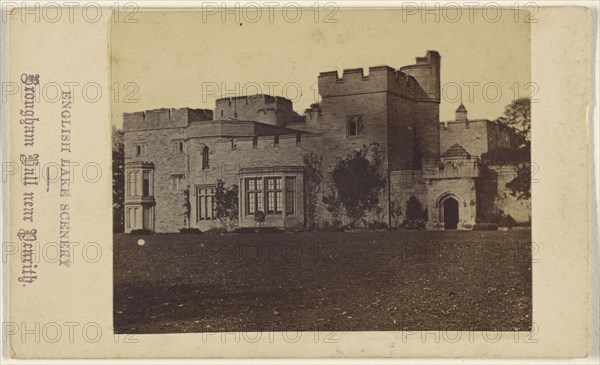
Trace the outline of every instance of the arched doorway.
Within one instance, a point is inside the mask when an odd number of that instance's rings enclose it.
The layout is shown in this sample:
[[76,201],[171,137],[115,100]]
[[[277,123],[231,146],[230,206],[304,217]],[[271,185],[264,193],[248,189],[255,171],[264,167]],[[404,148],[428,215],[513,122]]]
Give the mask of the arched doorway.
[[443,205],[444,227],[446,229],[457,229],[457,225],[459,220],[459,212],[458,201],[452,197],[448,197],[448,198],[444,200]]

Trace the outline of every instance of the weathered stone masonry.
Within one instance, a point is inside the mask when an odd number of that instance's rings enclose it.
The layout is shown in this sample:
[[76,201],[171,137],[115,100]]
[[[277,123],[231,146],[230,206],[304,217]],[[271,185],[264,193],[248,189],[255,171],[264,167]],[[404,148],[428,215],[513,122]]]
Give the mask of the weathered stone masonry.
[[[126,171],[125,224],[127,233],[135,229],[148,229],[158,232],[175,232],[187,225],[204,230],[217,225],[214,215],[214,190],[219,179],[227,186],[239,185],[239,226],[255,226],[254,214],[257,209],[266,213],[264,225],[291,228],[304,228],[306,222],[305,211],[303,156],[311,152],[323,157],[324,170],[329,172],[338,160],[364,145],[378,144],[384,160],[384,173],[389,180],[380,200],[383,216],[369,218],[391,223],[389,205],[394,200],[404,203],[412,196],[416,196],[429,211],[428,229],[471,228],[476,218],[475,180],[479,174],[477,168],[461,169],[465,164],[476,166],[476,157],[484,150],[475,143],[467,143],[471,137],[455,132],[454,126],[440,128],[439,116],[441,59],[436,51],[428,51],[425,57],[418,57],[416,64],[396,69],[386,66],[370,67],[368,77],[359,69],[346,69],[340,79],[337,72],[324,72],[319,75],[318,84],[322,101],[306,110],[303,120],[298,120],[290,100],[266,95],[245,96],[217,99],[214,111],[201,109],[161,109],[124,114],[124,128]],[[459,149],[454,148],[445,156],[439,151],[448,151],[449,138],[473,150],[468,157]],[[189,223],[184,214],[184,191],[188,188],[191,211]],[[316,210],[320,223],[331,219],[320,202]],[[447,225],[449,209],[453,209],[454,224]],[[464,129],[466,135],[474,130]]]

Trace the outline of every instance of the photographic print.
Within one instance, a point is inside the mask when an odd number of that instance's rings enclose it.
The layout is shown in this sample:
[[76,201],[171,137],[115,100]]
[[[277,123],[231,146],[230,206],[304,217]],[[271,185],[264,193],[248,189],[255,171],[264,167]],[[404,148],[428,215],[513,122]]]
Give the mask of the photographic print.
[[140,13],[140,24],[113,24],[111,36],[112,83],[127,89],[133,102],[113,104],[114,304],[114,326],[117,333],[162,333],[238,331],[402,331],[443,330],[532,331],[531,202],[531,104],[536,91],[530,75],[530,24],[507,17],[491,23],[484,11],[474,11],[477,22],[437,22],[396,10],[324,10],[309,16],[307,8],[291,21],[291,11],[276,18],[250,22],[246,13],[148,11]]
[[2,312],[3,364],[28,359],[177,359],[308,358],[442,358],[481,362],[501,358],[594,358],[597,297],[592,272],[597,269],[597,253],[589,243],[595,232],[593,206],[590,118],[597,113],[589,98],[594,81],[590,26],[597,8],[545,6],[528,2],[474,4],[395,2],[360,4],[353,2],[203,2],[2,2],[0,35],[8,52],[2,52],[2,155],[4,307]]

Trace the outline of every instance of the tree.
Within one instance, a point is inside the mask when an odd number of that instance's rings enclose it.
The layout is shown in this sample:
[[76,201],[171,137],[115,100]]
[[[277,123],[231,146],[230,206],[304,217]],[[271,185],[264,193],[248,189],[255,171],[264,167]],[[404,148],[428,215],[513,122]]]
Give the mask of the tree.
[[499,118],[498,122],[507,125],[516,129],[519,134],[523,137],[525,143],[512,153],[504,153],[507,155],[514,156],[516,160],[512,163],[515,173],[515,177],[505,185],[510,190],[511,194],[519,200],[529,199],[531,195],[530,191],[531,187],[531,163],[530,159],[531,153],[530,136],[531,126],[531,102],[530,98],[521,98],[515,100],[505,108],[504,116]]
[[407,202],[406,209],[406,214],[405,219],[402,224],[402,229],[419,230],[425,229],[428,218],[428,213],[427,209],[423,207],[421,203],[415,196],[411,196]]
[[497,119],[497,122],[501,123],[516,129],[520,135],[522,135],[527,144],[530,140],[531,120],[531,98],[520,98],[515,100],[510,104],[506,106],[503,116]]
[[306,199],[306,213],[307,227],[310,229],[314,229],[317,225],[317,217],[316,210],[317,212],[318,195],[321,191],[322,175],[322,156],[318,156],[312,152],[303,156],[304,168],[305,195]]
[[226,189],[223,181],[219,179],[215,190],[215,213],[216,217],[221,223],[223,227],[235,221],[238,217],[239,209],[238,197],[239,191],[238,185],[235,184]]
[[383,160],[377,143],[373,143],[369,146],[364,145],[361,149],[350,154],[344,159],[339,159],[332,172],[332,182],[333,186],[329,194],[325,196],[323,201],[329,206],[328,209],[335,209],[337,204],[341,204],[346,214],[350,221],[350,226],[354,227],[358,221],[362,218],[366,212],[376,207],[379,202],[379,194],[382,188],[385,186],[386,180],[381,171]]
[[125,182],[124,159],[124,146],[123,131],[118,129],[114,126],[112,126],[112,173],[113,207],[113,232],[123,232],[124,228],[124,192]]
[[334,227],[342,226],[342,219],[344,212],[344,208],[338,196],[335,186],[331,185],[329,188],[328,192],[323,195],[322,199],[323,203],[325,203],[327,211],[331,214],[333,221],[331,222]]
[[183,190],[184,200],[183,206],[184,208],[184,226],[186,226],[189,230],[191,223],[191,212],[190,193],[190,189],[189,185]]
[[510,182],[506,183],[506,187],[510,190],[510,194],[518,200],[527,200],[531,198],[531,176],[532,172],[530,163],[523,163],[514,165],[515,176]]

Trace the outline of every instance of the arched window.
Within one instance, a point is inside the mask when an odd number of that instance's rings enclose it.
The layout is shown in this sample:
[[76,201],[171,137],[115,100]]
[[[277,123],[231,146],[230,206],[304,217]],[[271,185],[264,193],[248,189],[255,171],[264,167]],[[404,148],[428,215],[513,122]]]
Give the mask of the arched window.
[[142,146],[138,145],[136,147],[136,156],[140,156],[141,154],[141,147]]
[[206,170],[209,166],[209,156],[210,152],[208,146],[204,146],[202,150],[202,171]]

